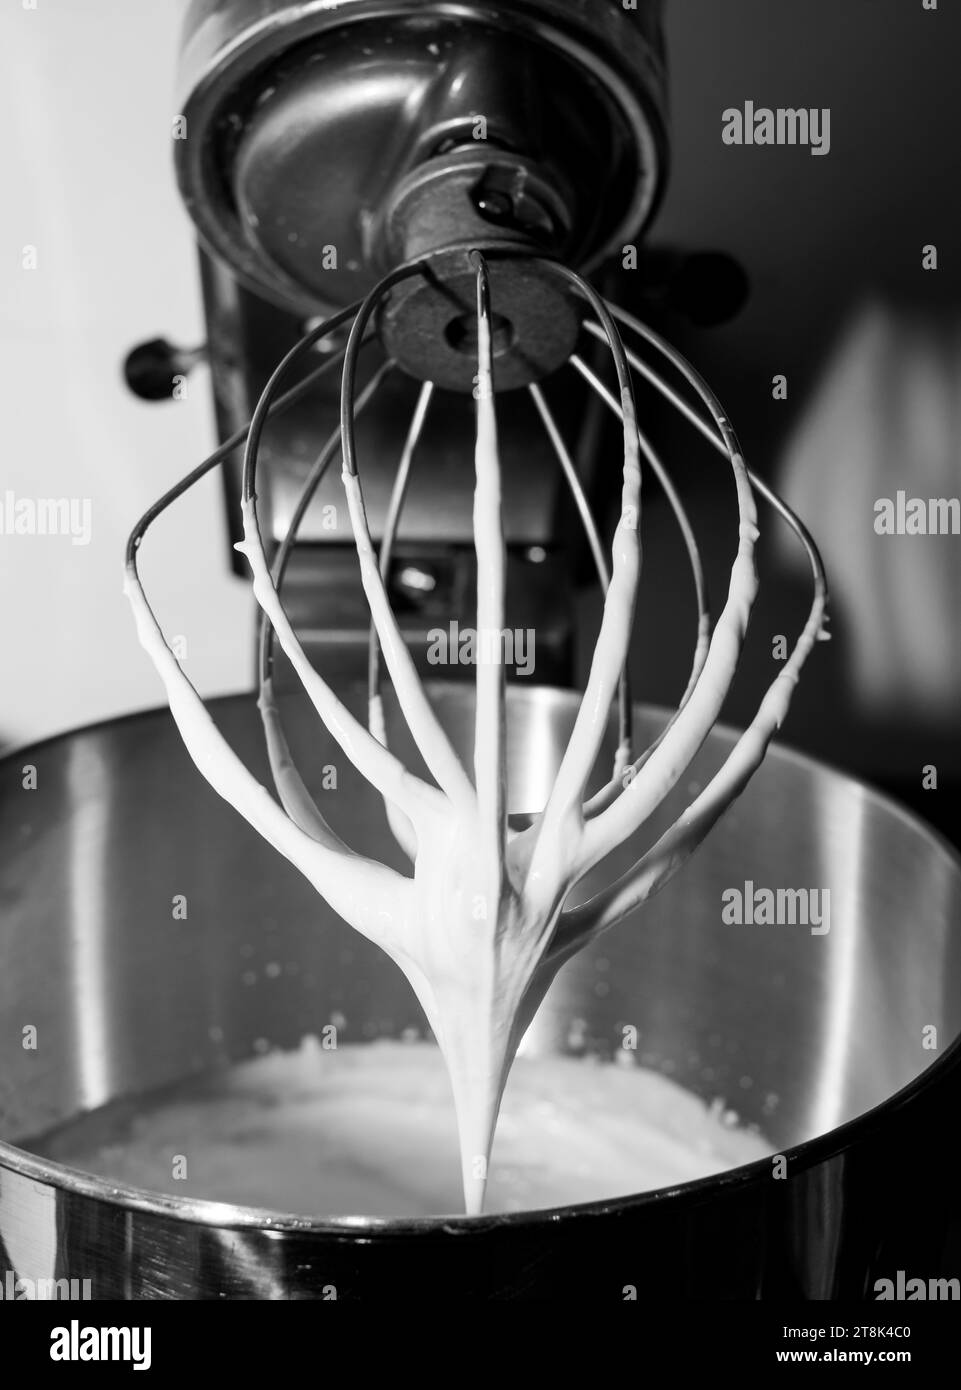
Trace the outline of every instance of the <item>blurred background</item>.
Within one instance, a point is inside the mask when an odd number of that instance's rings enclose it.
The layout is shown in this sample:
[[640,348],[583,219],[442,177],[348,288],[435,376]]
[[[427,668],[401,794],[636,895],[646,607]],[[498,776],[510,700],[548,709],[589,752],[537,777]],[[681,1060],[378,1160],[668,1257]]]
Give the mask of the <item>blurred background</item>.
[[[784,740],[890,788],[944,826],[961,764],[961,537],[878,536],[874,529],[876,499],[961,495],[961,286],[957,149],[961,95],[956,75],[961,19],[953,5],[927,12],[917,0],[819,0],[773,5],[766,0],[667,0],[666,17],[672,80],[672,170],[667,197],[649,238],[654,247],[724,251],[746,270],[751,297],[732,322],[705,329],[666,309],[660,326],[714,387],[734,421],[753,467],[782,490],[821,542],[834,592],[833,641],[814,653],[785,730]],[[135,517],[216,442],[206,369],[191,374],[185,399],[149,405],[124,385],[121,365],[132,346],[154,336],[198,344],[204,334],[193,232],[172,176],[174,69],[183,0],[39,0],[35,9],[5,0],[0,12],[0,112],[6,133],[0,241],[0,371],[7,410],[0,493],[91,499],[91,544],[77,547],[64,537],[0,535],[0,582],[8,657],[0,717],[0,743],[15,744],[160,703],[160,684],[137,643],[121,587],[123,544]],[[253,656],[253,601],[230,569],[220,484],[213,477],[189,494],[155,530],[144,548],[144,578],[168,635],[186,638],[185,670],[205,696],[250,686]],[[689,667],[694,613],[680,546],[657,498],[651,495],[633,675],[639,699],[675,704]],[[746,659],[726,713],[731,723],[745,722],[774,671],[773,639],[797,634],[809,603],[805,570],[775,521],[763,517],[763,584]],[[659,438],[705,538],[716,603],[734,550],[730,478],[710,450],[665,418]],[[736,148],[721,144],[721,112],[749,99],[766,106],[831,108],[831,154],[814,159],[806,148]],[[592,648],[597,599],[584,590],[584,651]],[[938,793],[921,791],[924,766],[938,767]],[[923,248],[937,246],[938,270],[923,269]],[[787,399],[772,397],[774,376],[787,377]],[[24,247],[35,247],[36,269],[24,269]]]

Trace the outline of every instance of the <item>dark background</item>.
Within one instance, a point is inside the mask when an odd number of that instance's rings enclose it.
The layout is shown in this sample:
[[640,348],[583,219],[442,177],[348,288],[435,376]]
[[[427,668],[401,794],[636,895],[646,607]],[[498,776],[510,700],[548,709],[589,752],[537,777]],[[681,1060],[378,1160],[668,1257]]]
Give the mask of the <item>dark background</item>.
[[[743,265],[751,281],[750,301],[733,322],[704,330],[665,317],[663,328],[714,387],[734,422],[751,465],[768,480],[780,484],[785,459],[841,339],[856,317],[871,307],[937,334],[960,319],[958,131],[961,126],[961,17],[952,5],[927,13],[919,0],[816,0],[800,5],[756,0],[676,0],[665,7],[671,76],[672,168],[667,196],[649,238],[651,246],[727,251]],[[961,762],[956,690],[942,690],[936,702],[907,688],[897,705],[881,712],[860,700],[849,675],[850,636],[859,603],[889,604],[884,585],[833,607],[834,642],[820,645],[809,661],[783,735],[785,741],[882,783],[918,805],[929,818],[947,824]],[[692,650],[693,616],[682,548],[652,484],[633,674],[639,697],[674,704],[684,684]],[[762,588],[743,665],[725,715],[733,724],[748,721],[773,673],[771,637],[799,632],[811,597],[803,568],[791,567],[768,514],[762,516]],[[707,545],[715,613],[722,600],[733,547],[733,490],[722,460],[652,405],[661,447],[690,498],[699,536]],[[721,140],[721,113],[750,99],[758,106],[831,108],[831,153],[814,158],[807,148],[725,146]],[[843,469],[864,464],[839,453],[819,467],[817,515],[803,514],[816,536],[830,506],[844,506]],[[945,630],[943,614],[917,609],[917,622],[929,625],[930,642],[961,648],[961,593]],[[833,540],[848,522],[865,546],[886,544],[869,534],[873,517],[862,512],[833,522],[823,544],[830,575]],[[873,496],[889,496],[896,484],[910,491],[917,472],[909,452],[899,458],[895,485],[889,459]],[[896,543],[954,548],[937,554],[957,564],[959,537]],[[961,493],[961,434],[945,466]],[[940,249],[937,273],[921,270],[922,247],[932,242]],[[921,767],[938,765],[939,791],[921,793]],[[773,401],[771,381],[776,372],[788,376],[788,400]],[[883,571],[894,551],[871,552]]]

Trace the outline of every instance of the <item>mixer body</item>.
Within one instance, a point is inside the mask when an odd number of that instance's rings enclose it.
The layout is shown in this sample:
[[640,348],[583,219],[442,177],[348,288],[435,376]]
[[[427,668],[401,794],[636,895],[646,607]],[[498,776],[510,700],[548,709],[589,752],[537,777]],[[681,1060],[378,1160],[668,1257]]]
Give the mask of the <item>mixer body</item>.
[[[456,246],[503,240],[536,245],[589,274],[645,229],[663,189],[666,173],[666,94],[659,0],[628,10],[615,0],[506,0],[502,3],[434,3],[430,0],[344,0],[327,3],[197,0],[187,15],[181,63],[181,106],[187,137],[177,143],[177,173],[184,200],[206,245],[246,283],[295,314],[320,313],[354,302],[399,261]],[[432,206],[425,222],[412,229],[410,202],[426,182]],[[467,159],[472,177],[450,177]]]
[[[474,600],[470,485],[465,472],[474,442],[460,394],[471,391],[476,365],[474,280],[464,253],[474,243],[548,254],[589,273],[641,238],[655,212],[667,175],[666,83],[660,0],[626,9],[616,0],[505,0],[501,3],[432,3],[428,0],[343,0],[337,4],[284,0],[195,0],[186,16],[179,79],[183,139],[174,142],[178,182],[199,237],[208,345],[220,435],[225,439],[246,421],[276,362],[313,320],[361,298],[384,273],[413,257],[434,256],[438,283],[415,282],[392,295],[377,323],[378,339],[366,350],[360,387],[388,354],[403,368],[380,388],[377,408],[357,424],[372,533],[382,535],[398,445],[412,410],[418,377],[439,385],[405,508],[394,595],[409,647],[425,667],[426,633],[454,619],[468,626]],[[530,408],[511,389],[549,376],[571,353],[580,325],[570,299],[530,264],[504,260],[491,267],[500,332],[496,342],[511,629],[538,629],[539,678],[564,686],[573,680],[572,584],[588,559],[552,451]],[[289,611],[307,650],[320,663],[334,658],[343,677],[362,674],[367,614],[358,598],[339,481],[332,469],[301,525],[287,584]],[[265,441],[260,504],[266,530],[278,541],[284,534],[310,462],[338,420],[339,392],[333,379],[272,426]],[[546,386],[591,498],[605,487],[596,459],[604,408],[577,380],[559,390]],[[224,470],[232,542],[242,535],[236,500],[239,462]]]

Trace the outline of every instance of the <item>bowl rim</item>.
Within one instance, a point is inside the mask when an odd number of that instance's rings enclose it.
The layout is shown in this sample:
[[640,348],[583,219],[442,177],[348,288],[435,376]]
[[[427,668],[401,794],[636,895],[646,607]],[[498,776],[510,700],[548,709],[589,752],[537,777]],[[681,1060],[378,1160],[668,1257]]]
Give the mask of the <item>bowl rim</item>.
[[[474,1216],[458,1214],[403,1218],[349,1216],[312,1218],[267,1208],[242,1206],[203,1198],[175,1197],[129,1185],[110,1182],[82,1170],[41,1157],[0,1139],[0,1169],[66,1194],[155,1217],[207,1228],[264,1232],[267,1237],[278,1235],[325,1236],[363,1240],[408,1237],[412,1234],[451,1235],[485,1234],[508,1226],[532,1232],[564,1222],[623,1216],[653,1206],[697,1204],[709,1195],[738,1193],[769,1175],[773,1153],[743,1165],[685,1183],[593,1202]],[[793,1173],[814,1167],[892,1122],[905,1106],[914,1104],[961,1064],[961,1031],[942,1055],[933,1059],[917,1076],[879,1103],[829,1131],[780,1151]],[[961,854],[942,833],[893,797],[862,780],[779,741],[770,748],[778,758],[821,774],[871,800],[936,845],[961,879]],[[30,750],[41,750],[71,740],[170,715],[169,707],[162,705],[90,723],[6,750],[0,757],[0,768]],[[508,699],[535,696],[552,704],[574,705],[581,693],[547,685],[508,687]],[[469,693],[472,687],[456,682],[426,681],[425,688],[440,694]],[[210,698],[206,703],[212,707],[240,706],[250,698],[243,692]],[[664,706],[635,702],[635,711],[666,720],[674,712]],[[732,744],[742,731],[721,721],[712,730]],[[348,694],[355,682],[340,691]]]

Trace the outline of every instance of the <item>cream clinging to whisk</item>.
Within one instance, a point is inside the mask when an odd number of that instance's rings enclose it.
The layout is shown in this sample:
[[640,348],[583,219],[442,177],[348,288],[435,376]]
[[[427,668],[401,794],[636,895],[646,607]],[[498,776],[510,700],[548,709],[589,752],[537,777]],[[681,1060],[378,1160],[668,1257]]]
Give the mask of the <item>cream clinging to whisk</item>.
[[[565,902],[585,874],[639,829],[679,778],[712,727],[733,676],[756,590],[754,479],[744,463],[731,427],[707,387],[655,334],[640,332],[684,373],[711,417],[696,415],[733,468],[741,519],[728,599],[708,640],[703,588],[694,668],[677,712],[653,746],[634,758],[627,715],[612,776],[600,793],[586,800],[587,788],[626,665],[640,568],[641,458],[659,459],[638,427],[630,369],[612,313],[592,288],[566,268],[546,266],[578,292],[610,342],[619,384],[624,453],[622,505],[613,540],[604,616],[580,713],[546,807],[512,826],[506,802],[504,671],[498,663],[478,667],[474,775],[463,768],[436,716],[395,621],[367,525],[355,444],[351,355],[358,353],[378,295],[388,294],[399,277],[422,273],[416,265],[387,280],[358,311],[345,353],[342,453],[344,480],[373,629],[406,721],[436,786],[409,772],[387,748],[379,708],[379,664],[371,662],[370,728],[360,724],[306,657],[285,611],[259,533],[255,488],[258,441],[295,349],[271,380],[247,435],[243,547],[265,622],[265,653],[274,633],[321,718],[355,766],[381,792],[397,841],[413,860],[409,876],[365,859],[340,841],[300,779],[288,753],[266,663],[261,708],[280,806],[236,759],[165,643],[141,589],[135,557],[152,511],[130,539],[126,585],[143,643],[163,676],[174,716],[193,759],[217,791],[305,874],[338,914],[389,954],[409,978],[446,1058],[458,1111],[466,1210],[480,1212],[500,1098],[520,1039],[563,961],[638,905],[672,876],[747,782],[784,717],[798,672],[823,626],[825,591],[817,553],[800,524],[783,509],[811,555],[816,599],[794,651],[726,762],[683,815],[631,869],[585,904],[565,911]],[[478,629],[502,627],[504,570],[488,262],[476,251],[468,253],[478,285],[478,363],[475,531],[478,571]],[[690,545],[690,527],[675,493],[675,511]],[[544,401],[534,397],[545,424],[552,419]],[[338,449],[325,450],[325,467]]]

